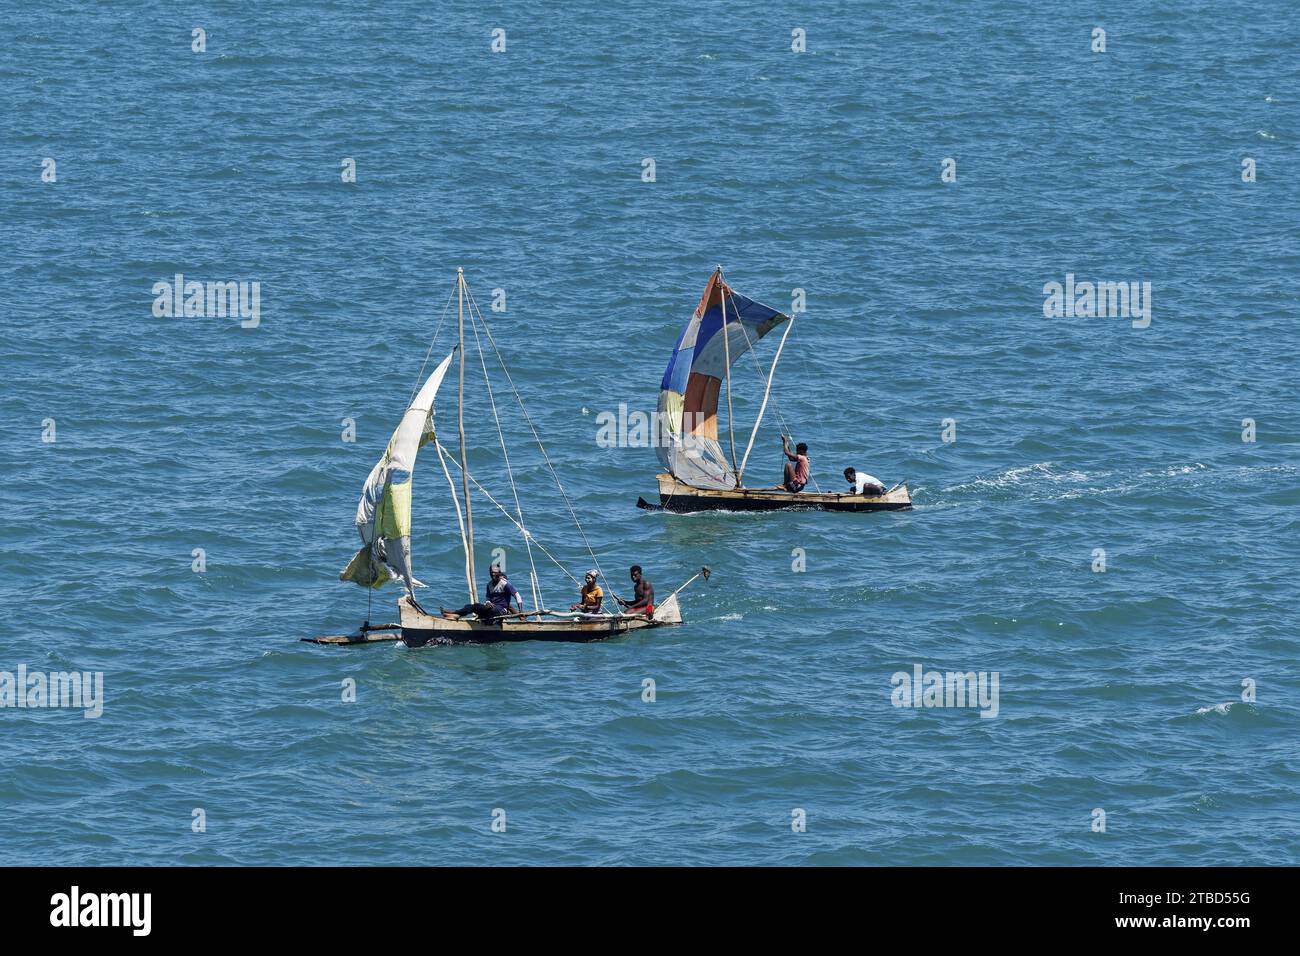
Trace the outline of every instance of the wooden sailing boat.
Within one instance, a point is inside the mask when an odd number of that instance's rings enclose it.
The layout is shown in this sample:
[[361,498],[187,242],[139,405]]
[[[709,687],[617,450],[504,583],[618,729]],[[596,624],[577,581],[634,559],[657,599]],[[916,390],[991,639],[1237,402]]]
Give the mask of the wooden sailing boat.
[[[418,647],[433,643],[491,643],[529,640],[594,641],[634,631],[683,623],[676,595],[698,577],[710,575],[706,567],[654,607],[653,613],[560,613],[545,609],[533,551],[537,548],[577,584],[581,583],[527,529],[484,356],[483,338],[492,349],[601,579],[605,577],[555,470],[460,269],[456,281],[458,342],[415,394],[384,453],[367,478],[358,507],[356,522],[362,545],[339,577],[373,589],[392,581],[403,583],[406,591],[397,599],[398,623],[383,625],[364,623],[356,634],[303,639],[320,644],[357,644],[399,639],[408,646]],[[415,588],[424,586],[413,577],[411,558],[411,482],[417,452],[431,443],[438,456],[455,507],[465,558],[465,576],[470,605],[482,600],[476,588],[472,485],[522,533],[530,570],[528,584],[534,610],[488,620],[447,618],[427,612],[415,598]],[[466,452],[465,413],[466,317],[471,325],[515,506],[513,515],[471,476]],[[458,355],[457,429],[459,442],[459,461],[438,441],[434,400],[454,358]],[[459,495],[447,462],[461,469]],[[613,594],[606,579],[604,592]]]
[[[912,505],[906,483],[900,483],[879,496],[814,492],[791,493],[783,489],[744,487],[742,478],[768,402],[776,367],[794,319],[738,293],[724,282],[720,265],[711,276],[698,306],[678,339],[663,377],[655,423],[655,447],[665,471],[657,475],[660,498],[659,506],[639,498],[637,507],[678,512],[710,510],[745,511],[792,510],[869,511],[908,509]],[[753,350],[755,343],[782,323],[785,327],[766,379],[764,395],[743,456],[737,463],[731,396],[731,367],[742,355]],[[724,452],[718,437],[718,405],[725,386],[730,454]]]

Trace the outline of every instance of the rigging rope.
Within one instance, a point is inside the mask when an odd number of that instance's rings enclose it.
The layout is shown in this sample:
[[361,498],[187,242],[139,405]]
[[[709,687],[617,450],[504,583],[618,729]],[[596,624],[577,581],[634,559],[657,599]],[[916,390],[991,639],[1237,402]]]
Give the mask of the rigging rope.
[[[761,378],[766,379],[767,373],[758,357],[753,343],[750,339],[742,321],[738,322],[744,335],[750,353]],[[779,403],[774,396],[771,403],[780,424],[782,434],[789,436],[791,433],[781,412]],[[821,489],[810,467],[809,472],[809,477],[813,484],[816,491],[820,493]],[[793,316],[786,321],[793,322]]]
[[522,397],[516,387],[488,325],[471,293],[466,289],[473,313],[477,311],[485,334],[494,351],[495,355],[542,455],[543,459],[555,482],[563,500],[591,558],[598,575],[605,583],[608,593],[613,594],[613,590],[606,578],[568,495],[553,465],[537,430],[523,403]]
[[[448,482],[462,540],[464,542],[466,533],[465,522],[459,498],[442,453],[442,447],[437,438],[434,410],[431,404],[428,421],[433,427],[432,434],[435,445],[438,449],[443,472]],[[433,337],[417,377],[408,404],[409,408],[419,387],[426,367],[449,311],[450,302],[459,284],[459,280],[449,294]]]
[[470,315],[472,327],[483,373],[490,405],[496,426],[518,518],[517,524],[522,534],[529,560],[531,573],[530,581],[535,611],[544,607],[540,591],[540,585],[531,549],[530,536],[524,525],[524,520],[520,501],[493,392],[487,370],[478,330],[478,324],[474,317],[474,308],[471,308]]
[[[517,522],[510,514],[508,510],[495,499],[471,474],[468,478],[482,494],[513,524],[555,564],[576,584],[581,585],[580,581],[530,532]],[[460,467],[459,462],[448,452],[447,457],[456,467]],[[444,448],[438,443],[440,456]]]

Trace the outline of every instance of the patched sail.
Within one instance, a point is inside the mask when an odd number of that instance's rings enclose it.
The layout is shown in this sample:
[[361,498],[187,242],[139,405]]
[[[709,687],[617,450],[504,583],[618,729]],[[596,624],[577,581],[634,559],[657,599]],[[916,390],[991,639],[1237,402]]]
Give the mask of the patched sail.
[[378,587],[393,578],[402,578],[409,592],[421,584],[412,576],[410,547],[412,474],[418,450],[433,436],[433,401],[453,358],[454,350],[439,365],[428,378],[406,410],[383,455],[371,471],[364,485],[356,513],[356,526],[363,545],[339,576],[365,587]]
[[[705,489],[729,489],[737,486],[737,475],[718,441],[717,420],[719,392],[727,373],[727,355],[733,364],[758,340],[790,317],[733,291],[715,270],[692,317],[679,338],[663,376],[655,424],[655,444],[660,461],[670,474],[686,484]],[[728,340],[722,336],[724,297]]]

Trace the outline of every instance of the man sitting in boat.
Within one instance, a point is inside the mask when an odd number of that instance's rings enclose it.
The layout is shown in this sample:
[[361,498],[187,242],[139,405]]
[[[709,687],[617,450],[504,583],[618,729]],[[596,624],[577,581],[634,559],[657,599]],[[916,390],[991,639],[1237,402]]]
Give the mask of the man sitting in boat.
[[585,581],[580,590],[580,602],[571,606],[570,611],[592,614],[597,614],[601,613],[603,601],[603,591],[597,583],[597,571],[593,569],[586,572]]
[[803,490],[809,480],[809,461],[807,456],[808,448],[806,443],[799,443],[792,452],[788,436],[781,435],[783,451],[789,461],[785,462],[783,483],[781,487],[792,493],[797,493]]
[[455,611],[440,608],[443,618],[454,620],[471,613],[477,616],[480,620],[489,622],[510,612],[512,598],[519,613],[523,613],[522,601],[518,591],[508,580],[498,565],[491,565],[490,570],[490,580],[485,589],[487,602],[469,604]]
[[859,495],[882,496],[885,492],[885,487],[878,479],[864,472],[859,472],[851,467],[846,467],[843,473],[850,487],[850,494]]
[[634,598],[633,602],[628,602],[614,595],[615,599],[628,613],[641,614],[653,617],[654,611],[654,592],[653,585],[643,577],[642,568],[638,565],[633,565],[630,570],[630,577],[635,587]]

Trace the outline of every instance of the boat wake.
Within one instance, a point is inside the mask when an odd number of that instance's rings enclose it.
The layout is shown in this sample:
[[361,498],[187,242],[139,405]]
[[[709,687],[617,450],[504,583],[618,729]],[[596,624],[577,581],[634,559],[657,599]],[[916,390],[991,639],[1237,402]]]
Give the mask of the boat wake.
[[1212,712],[1219,714],[1226,715],[1232,706],[1238,702],[1230,701],[1210,706],[1201,707],[1196,710],[1196,715],[1204,715]]
[[1285,465],[1247,465],[1224,469],[1196,462],[1150,468],[1135,472],[1116,470],[1085,471],[1059,465],[1051,461],[1001,470],[939,489],[929,504],[950,504],[972,497],[993,501],[1021,500],[1036,501],[1066,500],[1105,495],[1110,497],[1177,490],[1193,490],[1202,486],[1231,487],[1248,486],[1263,473],[1284,472],[1294,476],[1300,475],[1300,467]]

